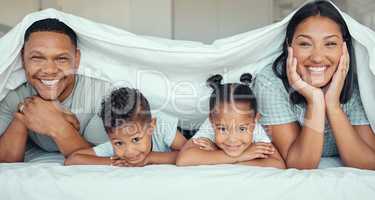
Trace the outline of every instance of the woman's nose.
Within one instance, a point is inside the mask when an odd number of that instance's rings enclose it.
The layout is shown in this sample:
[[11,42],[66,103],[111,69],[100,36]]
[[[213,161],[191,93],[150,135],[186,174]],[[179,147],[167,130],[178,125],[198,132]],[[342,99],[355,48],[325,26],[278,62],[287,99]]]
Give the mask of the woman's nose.
[[315,48],[311,53],[310,57],[311,61],[313,61],[315,63],[321,63],[323,60],[324,54],[323,56],[323,51],[317,48]]

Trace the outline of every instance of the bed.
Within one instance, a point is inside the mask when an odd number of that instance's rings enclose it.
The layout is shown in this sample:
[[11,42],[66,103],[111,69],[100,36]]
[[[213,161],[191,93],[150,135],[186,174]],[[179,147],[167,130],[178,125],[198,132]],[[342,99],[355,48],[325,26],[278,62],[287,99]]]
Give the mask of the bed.
[[214,199],[218,200],[239,199],[301,199],[308,200],[325,199],[329,200],[338,199],[342,200],[347,199],[373,200],[375,196],[375,172],[372,171],[341,167],[331,167],[337,165],[336,159],[328,158],[323,160],[326,168],[313,170],[298,170],[294,169],[282,170],[271,168],[266,168],[232,165],[178,167],[171,165],[154,165],[141,168],[125,168],[106,166],[64,166],[60,163],[54,162],[45,163],[35,162],[11,164],[0,164],[0,200],[19,200],[23,199],[34,200],[50,199],[59,200],[88,199],[92,200],[99,199],[135,199],[139,200],[174,199]]

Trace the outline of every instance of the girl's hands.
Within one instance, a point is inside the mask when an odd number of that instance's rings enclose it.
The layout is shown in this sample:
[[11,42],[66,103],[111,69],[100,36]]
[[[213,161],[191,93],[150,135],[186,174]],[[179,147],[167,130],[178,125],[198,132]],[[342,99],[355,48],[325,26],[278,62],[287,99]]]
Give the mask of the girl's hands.
[[243,162],[252,160],[260,158],[267,158],[272,154],[275,152],[275,147],[271,144],[273,143],[265,143],[259,142],[261,143],[252,143],[238,158],[237,162]]
[[198,139],[193,138],[192,142],[197,145],[201,148],[200,149],[208,151],[214,151],[218,149],[215,143],[214,143],[210,140],[207,138],[203,138],[204,137],[200,138],[196,138]]

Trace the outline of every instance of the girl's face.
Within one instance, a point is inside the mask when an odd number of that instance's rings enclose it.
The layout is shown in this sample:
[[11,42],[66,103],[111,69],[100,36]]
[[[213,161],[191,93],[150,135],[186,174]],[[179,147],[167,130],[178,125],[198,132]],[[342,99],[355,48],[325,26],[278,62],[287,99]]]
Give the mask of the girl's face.
[[258,115],[254,113],[254,111],[250,109],[249,103],[241,102],[236,103],[223,103],[216,106],[214,113],[210,116],[210,120],[213,128],[215,132],[216,140],[216,145],[225,152],[228,156],[235,157],[240,155],[251,145],[253,137],[253,132]]
[[116,157],[117,156],[126,161],[130,164],[136,164],[140,163],[144,161],[151,151],[152,147],[152,133],[154,129],[155,123],[155,119],[153,119],[151,123],[140,123],[136,122],[130,123],[126,123],[122,126],[113,130],[109,135]]
[[342,53],[343,37],[339,25],[329,18],[320,16],[312,16],[300,23],[297,27],[293,37],[292,43],[291,45],[294,51],[293,53],[298,62],[297,71],[303,80],[309,84],[315,87],[321,88],[327,85],[336,71]]

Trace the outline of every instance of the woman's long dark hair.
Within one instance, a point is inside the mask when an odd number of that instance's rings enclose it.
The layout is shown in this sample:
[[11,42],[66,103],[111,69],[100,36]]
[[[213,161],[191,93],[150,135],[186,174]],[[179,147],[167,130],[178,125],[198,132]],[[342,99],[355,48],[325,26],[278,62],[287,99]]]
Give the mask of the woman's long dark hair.
[[344,86],[341,92],[340,97],[340,103],[342,104],[347,102],[351,97],[354,89],[356,78],[354,71],[356,68],[355,54],[353,46],[352,39],[345,21],[337,9],[329,2],[320,0],[321,1],[315,1],[307,4],[297,11],[288,23],[287,27],[285,40],[283,46],[283,51],[281,55],[274,61],[273,66],[273,71],[277,77],[279,77],[283,82],[284,86],[290,95],[290,99],[293,104],[298,104],[306,102],[305,98],[291,87],[289,84],[286,71],[286,63],[288,55],[288,47],[292,42],[293,37],[296,29],[298,25],[306,19],[313,16],[319,16],[326,17],[332,20],[338,24],[340,28],[342,35],[344,41],[345,41],[348,48],[348,52],[350,57],[350,65],[348,73],[345,80]]

